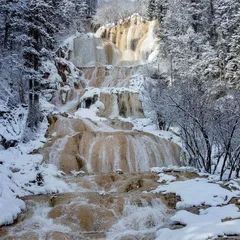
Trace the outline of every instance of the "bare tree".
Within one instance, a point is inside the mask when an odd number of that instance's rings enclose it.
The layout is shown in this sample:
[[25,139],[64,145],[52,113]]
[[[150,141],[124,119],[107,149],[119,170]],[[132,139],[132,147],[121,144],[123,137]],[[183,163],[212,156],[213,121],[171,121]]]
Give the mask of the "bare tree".
[[235,93],[228,98],[221,100],[216,109],[214,127],[214,131],[217,137],[217,143],[219,147],[218,149],[219,153],[222,157],[221,161],[221,166],[220,179],[222,179],[225,171],[229,169],[228,179],[230,179],[234,170],[236,170],[236,173],[239,173],[240,149],[240,142],[239,138],[240,130],[240,113],[239,115],[240,108],[239,93]]

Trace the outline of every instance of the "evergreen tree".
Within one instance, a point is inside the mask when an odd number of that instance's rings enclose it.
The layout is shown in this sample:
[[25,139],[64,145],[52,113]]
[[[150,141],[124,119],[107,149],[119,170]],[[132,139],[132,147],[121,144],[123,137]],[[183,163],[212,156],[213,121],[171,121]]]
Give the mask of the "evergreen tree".
[[226,0],[221,0],[219,1],[215,1],[214,7],[215,7],[216,20],[215,18],[216,25],[216,30],[218,34],[217,42],[216,46],[219,58],[219,65],[222,71],[221,77],[221,81],[222,81],[234,84],[238,81],[240,73],[239,54],[239,45],[240,37],[239,33],[240,25],[240,3],[237,1],[230,2]]
[[151,20],[155,18],[156,3],[156,1],[154,0],[149,0],[147,11],[148,18]]
[[167,6],[167,1],[165,0],[157,0],[154,13],[155,18],[158,20],[160,25],[161,25],[166,14]]
[[97,0],[87,0],[87,2],[89,10],[89,16],[92,16],[96,14],[97,2]]
[[42,57],[50,57],[52,51],[54,50],[55,38],[56,33],[60,30],[60,26],[55,23],[58,23],[60,18],[60,14],[55,8],[55,2],[48,0],[40,0],[32,2],[28,3],[28,8],[25,13],[25,17],[27,25],[27,30],[28,40],[25,45],[23,55],[26,60],[25,65],[28,71],[26,77],[29,83],[29,110],[27,123],[27,127],[33,131],[37,129],[38,125],[41,120],[41,112],[39,102],[41,76],[39,73],[39,69],[41,62]]
[[[238,108],[239,110],[239,90],[235,91],[235,89],[240,87],[239,83],[240,73],[240,5],[239,1],[219,0],[168,0],[166,13],[160,21],[160,35],[161,39],[160,44],[161,49],[160,54],[162,62],[164,57],[169,64],[171,80],[171,84],[167,89],[165,94],[166,98],[161,97],[158,102],[161,107],[160,111],[162,120],[168,124],[174,122],[179,126],[185,149],[187,151],[190,163],[199,168],[204,168],[207,172],[212,172],[212,167],[215,163],[215,171],[221,158],[224,163],[221,170],[221,179],[227,166],[231,169],[229,175],[229,179],[233,171],[239,165],[239,141],[236,137],[240,130]],[[160,8],[154,12],[161,12]],[[162,89],[157,89],[156,92],[162,91]],[[226,98],[229,94],[231,98]]]
[[[30,131],[25,131],[25,141],[37,129],[38,125],[42,118],[39,100],[41,89],[42,73],[40,72],[42,61],[53,58],[56,44],[60,35],[65,31],[69,31],[70,28],[74,29],[79,24],[79,20],[87,18],[87,14],[92,14],[93,10],[89,11],[89,6],[86,1],[66,0],[37,0],[33,1],[23,0],[0,0],[0,49],[1,53],[0,60],[0,69],[1,71],[0,82],[2,90],[0,92],[0,103],[2,103],[7,107],[12,109],[18,107],[19,105],[28,103],[28,108],[27,129]],[[27,101],[27,92],[29,96]],[[93,7],[93,1],[91,6]]]
[[75,3],[75,13],[76,17],[79,17],[81,19],[86,19],[87,15],[88,17],[89,9],[88,0],[80,0],[82,1],[76,0]]
[[0,95],[0,102],[4,102],[5,105],[11,108],[15,106],[19,103],[25,103],[25,86],[23,78],[24,72],[24,62],[22,59],[21,50],[27,40],[26,27],[26,23],[23,16],[27,8],[25,1],[11,1],[1,0],[0,11],[0,49],[1,53],[0,62],[0,68],[1,72],[0,81],[2,85]]

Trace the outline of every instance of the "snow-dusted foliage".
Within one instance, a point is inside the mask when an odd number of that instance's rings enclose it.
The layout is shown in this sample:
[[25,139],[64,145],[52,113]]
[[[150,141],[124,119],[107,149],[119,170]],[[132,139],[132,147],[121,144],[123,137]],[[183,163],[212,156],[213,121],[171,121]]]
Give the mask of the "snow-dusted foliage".
[[235,44],[239,41],[239,26],[240,6],[238,2],[222,1],[183,1],[177,0],[159,1],[149,0],[148,17],[158,18],[157,7],[161,6],[162,12],[160,21],[159,35],[161,39],[159,50],[159,55],[154,57],[153,63],[145,74],[148,78],[145,85],[145,95],[149,96],[152,101],[152,106],[160,129],[167,130],[176,125],[180,130],[180,135],[183,141],[183,146],[186,153],[183,157],[187,163],[209,172],[220,172],[220,177],[227,173],[228,177],[239,176],[240,144],[238,136],[240,131],[239,106],[239,76],[240,72],[239,61],[240,48]]
[[179,83],[175,82],[170,86],[162,84],[158,84],[148,85],[147,91],[150,95],[152,100],[152,108],[155,109],[157,121],[160,129],[168,129],[172,126],[177,126],[180,130],[180,135],[185,153],[182,157],[187,163],[199,169],[203,169],[210,173],[219,172],[222,179],[224,172],[228,173],[228,178],[235,176],[234,171],[238,177],[239,171],[239,158],[240,150],[239,146],[240,118],[238,113],[240,108],[239,95],[239,91],[230,91],[227,96],[220,97],[215,94],[211,93],[207,87],[201,84],[197,85],[189,79],[187,83]]
[[221,1],[213,0],[202,0],[197,2],[174,0],[169,0],[165,5],[166,11],[161,23],[160,33],[162,40],[162,50],[169,58],[171,55],[172,71],[172,78],[178,80],[186,80],[186,77],[196,79],[199,81],[210,81],[217,80],[221,84],[237,84],[237,80],[239,75],[239,48],[236,48],[236,43],[239,42],[239,33],[237,34],[239,27],[239,18],[240,14],[239,7],[239,3],[225,0]]
[[164,17],[166,13],[166,8],[168,0],[148,0],[146,3],[147,11],[147,15],[149,19],[157,19],[159,22],[160,23],[162,22]]
[[146,13],[147,1],[139,0],[132,1],[126,0],[113,0],[109,1],[102,1],[102,2],[99,6],[93,20],[94,20],[95,24],[99,24],[103,25],[111,23],[117,23],[119,20],[127,18],[133,14],[138,13],[143,16],[146,16]]

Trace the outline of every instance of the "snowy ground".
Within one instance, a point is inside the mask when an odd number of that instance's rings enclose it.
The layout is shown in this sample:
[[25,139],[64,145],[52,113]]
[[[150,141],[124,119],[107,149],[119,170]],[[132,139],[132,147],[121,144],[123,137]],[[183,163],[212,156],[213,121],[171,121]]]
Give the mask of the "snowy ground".
[[196,215],[184,210],[177,212],[171,219],[171,221],[182,224],[187,226],[180,229],[174,230],[166,229],[162,229],[157,232],[157,240],[167,239],[172,240],[203,240],[208,239],[219,236],[230,235],[240,235],[240,228],[239,230],[240,223],[240,214],[239,209],[234,205],[232,204],[221,207],[211,207],[204,210],[200,210],[200,214]]
[[[182,181],[176,181],[176,177],[165,173],[171,170],[180,172],[184,171],[184,168],[171,167],[169,168],[153,168],[152,172],[159,172],[159,181],[161,184],[158,188],[152,191],[154,193],[162,193],[160,194],[174,193],[182,199],[176,204],[177,212],[170,220],[170,225],[181,224],[182,228],[174,230],[168,228],[164,228],[157,231],[156,236],[157,240],[167,239],[172,240],[204,240],[221,236],[232,236],[240,235],[240,214],[239,210],[240,200],[240,188],[237,181],[231,181],[224,184],[228,189],[221,187],[217,182],[212,180],[216,177],[210,176],[203,178],[199,178]],[[190,207],[196,207],[200,209],[198,215],[185,210]],[[232,198],[238,199],[238,207],[229,203]],[[185,171],[193,172],[193,169],[189,169],[185,168]]]
[[[20,143],[17,147],[10,148],[6,150],[0,150],[0,213],[1,211],[0,220],[0,225],[11,224],[16,219],[18,214],[25,208],[25,203],[18,198],[27,195],[36,194],[59,193],[70,190],[67,184],[59,179],[63,175],[54,165],[42,163],[42,155],[36,154],[29,154],[34,150],[40,148],[47,141],[43,136],[47,127],[47,122],[45,121],[40,129],[39,135],[36,141],[32,141],[27,144]],[[37,176],[42,176],[43,179],[37,179]]]

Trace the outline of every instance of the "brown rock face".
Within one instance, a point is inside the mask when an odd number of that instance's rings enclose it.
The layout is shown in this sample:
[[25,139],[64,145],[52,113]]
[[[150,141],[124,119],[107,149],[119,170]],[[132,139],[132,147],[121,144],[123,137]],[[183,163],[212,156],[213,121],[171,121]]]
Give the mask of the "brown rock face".
[[8,236],[3,239],[6,240],[24,240],[22,239],[27,240],[39,240],[39,238],[38,234],[37,234],[33,232],[26,232],[28,233],[24,233],[18,236]]
[[70,234],[59,232],[52,232],[48,234],[46,240],[72,240],[72,236]]
[[[158,204],[161,204],[160,195],[151,193],[141,193],[145,190],[150,190],[150,188],[158,185],[158,178],[157,174],[148,172],[142,173],[125,173],[121,174],[115,173],[109,173],[87,174],[81,177],[65,176],[65,180],[69,183],[77,185],[81,191],[76,190],[75,192],[51,195],[26,196],[24,199],[29,213],[24,213],[25,217],[16,224],[3,231],[1,236],[6,240],[36,240],[65,240],[112,239],[116,238],[108,238],[109,233],[114,234],[115,237],[122,233],[117,233],[118,226],[118,222],[125,218],[127,222],[126,227],[130,226],[134,233],[127,233],[119,239],[149,239],[154,235],[158,221],[164,221],[164,215],[165,209]],[[142,230],[143,222],[149,231],[147,235]],[[84,187],[84,182],[89,182],[90,189]],[[54,205],[49,204],[49,201],[54,198]],[[140,217],[140,223],[139,225],[137,217]],[[32,230],[26,233],[26,229]],[[136,213],[134,218],[130,217]],[[139,216],[138,211],[142,212]],[[98,191],[105,191],[103,193]]]
[[106,93],[101,93],[100,96],[100,101],[104,104],[105,108],[104,110],[100,111],[98,115],[101,117],[106,117],[120,116],[124,118],[131,117],[136,117],[140,118],[144,117],[142,104],[140,100],[139,99],[139,93],[127,92],[120,92],[118,93],[114,93],[110,94]]
[[82,67],[80,68],[82,72],[85,79],[89,80],[89,86],[94,87],[129,87],[130,85],[130,80],[133,74],[137,71],[139,67],[138,66],[130,67],[110,67],[112,68],[102,66],[98,66],[96,67]]
[[84,231],[105,231],[111,227],[114,223],[115,222],[115,218],[113,212],[107,209],[99,207],[94,206],[94,207],[87,205],[84,205],[80,206],[79,211],[78,218],[80,226]]
[[150,54],[156,47],[158,39],[155,35],[155,30],[158,24],[156,20],[151,22],[143,20],[140,16],[136,15],[120,23],[113,27],[108,26],[102,27],[97,31],[96,36],[103,38],[111,42],[115,45],[117,49],[119,49],[122,56],[120,63],[122,65],[134,64],[138,64],[142,61],[147,60]]
[[132,123],[119,120],[118,118],[114,118],[109,120],[108,121],[108,126],[109,124],[112,128],[116,129],[127,130],[132,130],[133,126],[134,127]]
[[48,217],[54,219],[59,218],[63,213],[63,207],[64,206],[60,205],[55,207],[49,212]]
[[[81,201],[78,203],[74,201],[72,203],[65,205],[59,205],[55,207],[49,212],[48,217],[54,219],[55,222],[63,224],[63,225],[75,228],[83,232],[98,232],[105,231],[111,227],[116,221],[116,218],[112,210],[105,207],[108,201],[102,201],[97,194],[87,195],[89,199],[89,204],[83,203]],[[71,198],[68,199],[71,201]]]
[[147,60],[149,56],[157,47],[159,40],[155,34],[155,31],[158,25],[157,21],[151,21],[151,22],[143,20],[140,16],[135,15],[113,27],[105,26],[107,27],[101,27],[95,34],[96,38],[85,39],[80,37],[73,40],[73,52],[71,52],[70,59],[76,67],[99,66],[107,65],[120,66],[138,65]]
[[0,230],[0,238],[2,238],[7,235],[8,231],[6,227],[1,227]]
[[86,42],[86,39],[79,37],[80,38],[75,38],[73,41],[73,51],[70,57],[70,59],[74,64],[77,67],[95,66],[110,65],[118,65],[119,59],[121,58],[121,54],[120,52],[114,45],[111,41],[105,40],[98,38],[89,38]]
[[56,121],[49,129],[49,134],[56,133],[56,136],[40,151],[44,154],[45,160],[56,165],[62,170],[68,173],[73,170],[82,170],[90,172],[113,172],[120,168],[125,172],[146,171],[155,166],[178,165],[180,164],[180,147],[173,143],[150,134],[142,132],[126,132],[122,131],[114,132],[99,132],[95,131],[85,122],[79,119],[71,119],[58,116]]
[[164,195],[163,196],[163,200],[166,205],[170,208],[171,208],[175,209],[176,207],[177,202],[178,202],[182,199],[178,196],[175,195],[177,194],[172,193],[168,193]]

